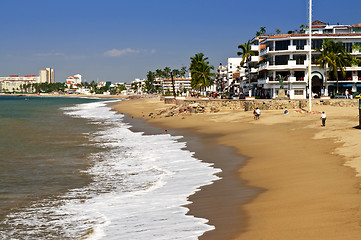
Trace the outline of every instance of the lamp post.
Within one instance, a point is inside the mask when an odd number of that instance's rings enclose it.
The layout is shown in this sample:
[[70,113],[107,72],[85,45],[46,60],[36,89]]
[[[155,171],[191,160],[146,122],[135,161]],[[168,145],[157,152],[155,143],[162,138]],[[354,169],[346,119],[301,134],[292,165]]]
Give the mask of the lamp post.
[[311,113],[312,109],[312,85],[311,70],[312,52],[311,54],[312,42],[312,0],[309,0],[309,55],[308,68],[308,72],[309,90],[309,110]]

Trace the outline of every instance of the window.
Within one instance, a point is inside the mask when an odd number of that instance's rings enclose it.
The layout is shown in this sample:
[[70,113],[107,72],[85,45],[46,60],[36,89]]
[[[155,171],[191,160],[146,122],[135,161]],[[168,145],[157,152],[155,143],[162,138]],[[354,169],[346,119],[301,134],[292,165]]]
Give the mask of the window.
[[316,48],[320,49],[322,46],[323,40],[321,39],[314,39],[316,40],[312,40],[312,49],[318,49]]
[[299,95],[304,95],[304,90],[302,89],[294,89],[294,95],[301,96]]
[[281,55],[279,56],[275,56],[275,65],[286,65],[288,64],[289,56],[290,55]]
[[306,60],[306,55],[295,55],[294,54],[293,59],[296,60],[296,64],[301,65],[303,65],[305,60]]
[[273,42],[269,42],[267,43],[266,44],[266,48],[269,48],[269,51],[273,51]]
[[304,46],[308,43],[307,42],[306,40],[294,40],[293,43],[296,47],[296,50],[304,50]]
[[342,44],[347,52],[351,53],[352,51],[352,43],[348,42]]
[[288,46],[290,45],[290,40],[285,40],[283,41],[278,41],[274,42],[276,43],[275,49],[276,51],[283,50],[288,50]]
[[303,81],[304,79],[305,74],[304,71],[295,71],[294,73],[294,77],[296,77],[296,81]]

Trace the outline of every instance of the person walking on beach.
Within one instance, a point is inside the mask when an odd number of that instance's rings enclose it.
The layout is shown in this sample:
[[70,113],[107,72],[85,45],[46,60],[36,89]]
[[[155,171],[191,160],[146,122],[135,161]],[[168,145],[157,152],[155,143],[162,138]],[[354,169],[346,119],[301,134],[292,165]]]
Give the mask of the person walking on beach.
[[321,115],[322,127],[325,127],[326,117],[325,111],[324,113],[323,111]]
[[256,111],[256,119],[257,121],[260,117],[261,112],[259,108],[257,106]]

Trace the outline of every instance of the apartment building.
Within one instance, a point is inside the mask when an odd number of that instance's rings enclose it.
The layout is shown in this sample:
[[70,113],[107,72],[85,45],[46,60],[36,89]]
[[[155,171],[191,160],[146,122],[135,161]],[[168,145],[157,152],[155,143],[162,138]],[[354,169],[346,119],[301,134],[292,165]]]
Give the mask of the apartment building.
[[41,69],[39,73],[40,81],[42,83],[53,83],[55,82],[54,69],[50,68],[44,68],[46,69]]
[[7,77],[0,77],[0,91],[3,92],[5,91],[10,92],[15,92],[22,91],[24,86],[25,85],[37,83],[54,83],[54,69],[48,68],[39,71],[39,76],[33,75],[27,75],[23,76],[15,75],[10,75]]
[[[182,93],[183,92],[186,90],[190,90],[191,88],[191,78],[174,78],[174,83],[175,91],[178,92]],[[161,84],[164,93],[169,91],[170,92],[172,93],[173,91],[173,86],[172,79],[171,79],[166,78],[161,80]]]
[[[311,65],[312,67],[311,77],[312,81],[312,92],[314,96],[319,96],[325,93],[336,94],[336,79],[332,76],[327,77],[327,81],[325,81],[325,69],[316,64],[315,61],[321,54],[316,50],[321,47],[324,40],[329,39],[338,42],[342,42],[346,50],[355,57],[361,59],[361,24],[351,25],[330,25],[320,21],[315,21],[312,25],[312,42],[310,43],[308,37],[309,28],[304,28],[303,33],[298,33],[268,36],[253,45],[253,50],[259,52],[259,58],[257,63],[256,78],[252,78],[252,89],[253,94],[265,97],[273,98],[277,97],[278,91],[280,89],[279,76],[284,77],[284,88],[291,99],[306,99],[309,92],[308,85],[308,61],[310,61],[308,53],[310,48],[312,53]],[[361,66],[346,67],[346,76],[339,75],[339,90],[343,91],[347,89],[354,92],[361,91]],[[251,68],[251,72],[256,71]]]

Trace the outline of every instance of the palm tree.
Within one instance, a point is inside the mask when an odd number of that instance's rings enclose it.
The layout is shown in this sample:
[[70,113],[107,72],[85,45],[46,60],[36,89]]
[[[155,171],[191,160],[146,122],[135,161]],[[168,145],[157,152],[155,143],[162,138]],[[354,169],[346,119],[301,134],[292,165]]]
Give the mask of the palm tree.
[[263,35],[264,35],[266,31],[266,27],[261,27],[260,30],[260,34]]
[[352,58],[351,54],[346,51],[342,43],[343,42],[338,42],[330,41],[331,52],[329,54],[333,64],[331,65],[330,66],[333,73],[334,77],[336,77],[336,86],[337,92],[339,91],[338,82],[339,78],[338,74],[338,70],[340,70],[343,77],[346,75],[346,68],[347,66],[351,66],[351,62]]
[[239,49],[241,49],[241,52],[237,52],[238,57],[239,56],[242,55],[242,59],[240,64],[241,68],[244,64],[245,62],[247,65],[248,74],[249,90],[249,96],[251,96],[251,79],[250,66],[251,56],[255,56],[255,52],[252,52],[251,49],[251,44],[250,39],[249,41],[245,43],[238,46]]
[[160,78],[164,77],[162,76],[164,75],[162,70],[160,69],[156,69],[155,74],[156,77]]
[[201,90],[203,88],[208,87],[213,84],[213,78],[212,78],[215,74],[210,71],[214,69],[213,65],[209,65],[209,63],[203,53],[199,53],[189,59],[191,59],[190,69],[192,79],[191,82],[191,87],[196,89],[200,89]]
[[278,34],[278,36],[281,32],[281,30],[280,29],[276,29],[276,34]]
[[204,62],[200,62],[195,69],[192,70],[192,80],[191,84],[192,88],[202,88],[211,86],[213,84],[213,80],[212,78],[215,74],[210,72],[214,69],[214,67]]
[[163,75],[165,78],[169,78],[171,71],[172,70],[168,67],[165,67],[163,71]]
[[316,61],[317,64],[324,68],[325,72],[325,87],[324,96],[328,96],[327,82],[328,74],[327,68],[330,66],[332,66],[332,68],[335,68],[333,60],[331,59],[332,53],[331,55],[332,49],[332,44],[330,40],[326,39],[322,44],[322,45],[321,49],[317,49],[317,50],[321,55]]
[[300,30],[297,32],[302,33],[306,32],[304,30],[304,28],[307,27],[303,24],[300,25]]
[[149,93],[153,93],[154,91],[154,85],[155,73],[151,71],[148,71],[147,76],[147,80],[145,82],[145,90]]
[[180,71],[180,73],[181,77],[185,77],[185,75],[187,71],[187,67],[183,66]]

